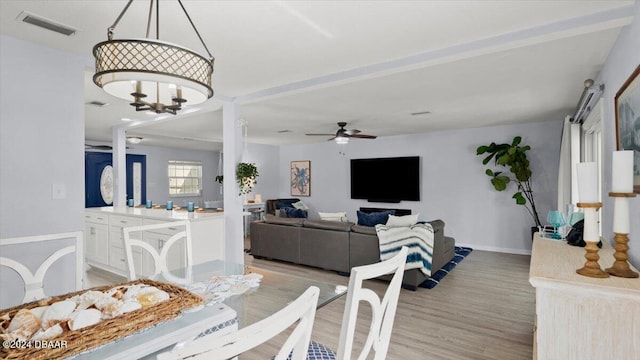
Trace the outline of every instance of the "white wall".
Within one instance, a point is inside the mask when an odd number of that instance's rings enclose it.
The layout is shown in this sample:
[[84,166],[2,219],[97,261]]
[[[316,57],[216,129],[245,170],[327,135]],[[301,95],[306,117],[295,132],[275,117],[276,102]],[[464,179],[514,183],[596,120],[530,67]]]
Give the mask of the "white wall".
[[[640,63],[640,2],[636,1],[634,22],[623,28],[616,42],[605,63],[596,83],[605,83],[605,88],[603,96],[604,110],[603,126],[604,146],[604,175],[603,194],[607,194],[611,188],[611,162],[612,152],[617,150],[615,120],[615,107],[614,103],[615,95],[622,85]],[[629,251],[630,261],[636,268],[640,267],[640,196],[630,200],[631,221]],[[603,237],[613,240],[613,201],[605,195],[602,208],[603,222]]]
[[[83,151],[84,129],[83,76],[84,60],[80,57],[2,35],[0,39],[0,148],[0,199],[0,237],[8,237],[83,230],[84,186],[84,164]],[[63,184],[66,190],[66,198],[59,200],[52,200],[52,184]]]
[[[445,234],[455,237],[457,243],[471,246],[478,249],[523,253],[530,253],[531,245],[530,227],[535,225],[524,208],[517,205],[511,197],[513,192],[497,192],[492,187],[476,152],[477,146],[494,142],[510,142],[515,135],[523,136],[523,143],[531,146],[532,150],[528,154],[533,172],[533,187],[541,220],[545,221],[547,212],[555,207],[557,188],[557,174],[562,120],[517,125],[435,132],[423,134],[379,138],[375,140],[352,140],[345,148],[330,142],[307,145],[282,146],[280,150],[280,197],[290,197],[289,182],[290,161],[311,160],[311,196],[303,199],[310,207],[310,217],[317,217],[317,211],[329,212],[346,211],[350,220],[356,221],[356,211],[359,207],[368,206],[387,208],[409,208],[423,220],[443,219],[446,223]],[[421,156],[421,202],[403,201],[398,204],[372,203],[362,200],[350,200],[349,163],[352,158],[411,156]]]
[[243,157],[243,161],[256,164],[259,174],[256,185],[248,197],[252,198],[257,194],[261,194],[263,201],[265,200],[279,197],[279,177],[280,151],[278,146],[255,144],[247,144],[247,148]]
[[[78,56],[0,35],[0,234],[2,238],[84,230],[84,161],[83,154],[84,124],[83,79],[84,60]],[[53,267],[60,279],[74,280],[74,258],[65,257]],[[18,285],[3,274],[0,286],[3,293],[24,293],[11,285]],[[64,199],[52,200],[52,184],[62,184],[66,191]],[[65,293],[74,289],[59,282],[52,288],[48,288],[49,294]],[[28,253],[32,258],[38,256],[32,248]],[[38,252],[46,250],[41,247]]]

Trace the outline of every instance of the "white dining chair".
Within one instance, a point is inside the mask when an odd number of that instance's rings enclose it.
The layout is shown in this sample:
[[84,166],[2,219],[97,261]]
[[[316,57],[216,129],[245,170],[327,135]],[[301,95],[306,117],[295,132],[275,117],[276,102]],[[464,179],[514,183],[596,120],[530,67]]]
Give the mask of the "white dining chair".
[[191,360],[202,359],[213,360],[233,358],[271,339],[298,322],[276,356],[274,360],[285,360],[291,353],[291,360],[305,360],[310,341],[319,294],[319,288],[311,285],[302,295],[282,309],[265,319],[237,331],[220,336],[206,336],[187,343],[182,347],[158,355],[157,360],[174,360],[187,358]]
[[[367,359],[372,349],[375,353],[373,359],[382,360],[386,358],[392,331],[408,251],[408,247],[402,247],[399,253],[392,258],[382,262],[352,268],[350,277],[337,354],[322,344],[312,341],[308,350],[307,359],[312,360],[320,359],[327,360],[350,360],[352,353],[359,305],[362,300],[370,304],[372,311],[372,317],[367,338],[357,359]],[[392,273],[393,276],[382,299],[372,290],[363,287],[363,281]]]
[[[185,285],[192,283],[192,267],[193,263],[191,230],[189,221],[175,221],[162,223],[128,227],[122,228],[127,265],[128,265],[129,280],[136,280],[143,271],[140,269],[136,269],[133,254],[133,248],[138,247],[147,252],[153,263],[153,271],[145,277],[152,279],[157,279],[160,275],[166,280],[173,283]],[[169,257],[172,246],[182,239],[185,240],[183,245],[186,249],[184,269],[184,277],[179,277],[172,273],[169,268]],[[145,231],[172,230],[184,227],[184,230],[175,233],[156,248],[147,242],[143,240]]]
[[[80,291],[83,287],[84,266],[83,231],[42,235],[8,238],[0,239],[0,262],[0,266],[11,268],[21,277],[24,284],[24,298],[8,299],[11,305],[15,305],[41,299],[47,296],[44,291],[44,278],[51,266],[66,255],[71,254],[75,257],[75,268],[73,280],[73,288]],[[34,273],[27,264],[33,267],[31,255],[44,251],[51,254],[38,264]],[[9,291],[3,283],[3,293]],[[63,282],[67,279],[56,278],[56,281]],[[8,253],[14,253],[15,257],[7,257]],[[3,303],[2,307],[9,305]]]

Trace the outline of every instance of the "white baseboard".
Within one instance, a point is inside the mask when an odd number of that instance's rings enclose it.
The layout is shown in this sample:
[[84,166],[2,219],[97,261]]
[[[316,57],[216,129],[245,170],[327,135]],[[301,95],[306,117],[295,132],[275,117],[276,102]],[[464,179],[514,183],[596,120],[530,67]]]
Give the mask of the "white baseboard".
[[514,254],[525,255],[531,255],[531,250],[523,249],[506,248],[486,246],[474,244],[462,244],[456,243],[456,247],[457,246],[469,247],[475,250],[478,250],[494,252]]

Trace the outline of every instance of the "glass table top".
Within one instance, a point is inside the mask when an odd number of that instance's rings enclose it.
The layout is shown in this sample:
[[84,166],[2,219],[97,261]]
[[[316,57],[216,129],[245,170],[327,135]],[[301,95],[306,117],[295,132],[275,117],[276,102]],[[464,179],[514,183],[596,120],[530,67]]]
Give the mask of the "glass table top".
[[309,286],[317,286],[320,291],[318,302],[318,309],[346,293],[346,287],[268,270],[255,267],[246,267],[242,265],[229,263],[219,260],[193,265],[193,282],[206,282],[215,276],[224,275],[236,275],[245,273],[257,273],[263,276],[259,287],[250,289],[242,294],[229,297],[223,303],[234,309],[238,314],[240,328],[252,324],[269,316],[281,309],[301,295]]
[[[235,315],[238,319],[238,327],[242,328],[268,317],[284,307],[299,296],[310,286],[317,286],[320,290],[318,305],[318,309],[345,294],[346,287],[254,267],[245,267],[239,264],[233,264],[218,260],[192,266],[193,282],[208,282],[213,276],[228,275],[236,275],[246,273],[257,273],[263,276],[259,287],[250,289],[242,294],[229,297],[221,303],[211,304],[198,311],[184,313],[176,319],[165,322],[142,332],[106,345],[99,349],[78,355],[75,359],[121,359],[124,353],[131,358],[140,358],[148,356],[156,356],[151,354],[164,350],[171,342],[177,343],[195,335],[187,329],[198,329],[202,331],[218,324],[210,322],[227,321]],[[179,276],[184,271],[179,271],[172,275]],[[161,277],[157,281],[167,281]]]

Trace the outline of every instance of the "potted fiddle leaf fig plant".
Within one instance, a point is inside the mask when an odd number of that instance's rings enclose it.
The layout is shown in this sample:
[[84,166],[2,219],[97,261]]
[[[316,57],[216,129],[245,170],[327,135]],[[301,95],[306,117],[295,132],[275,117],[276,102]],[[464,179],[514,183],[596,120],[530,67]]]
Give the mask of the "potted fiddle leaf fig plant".
[[250,193],[257,182],[257,178],[259,174],[258,170],[255,164],[251,163],[240,162],[237,166],[236,173],[236,178],[238,183],[240,187],[240,191],[239,195],[247,194]]
[[532,172],[530,168],[530,164],[526,154],[531,148],[530,146],[524,146],[520,145],[522,140],[520,136],[516,136],[511,143],[497,144],[492,142],[491,144],[477,147],[477,156],[487,154],[482,161],[483,165],[486,165],[493,160],[493,165],[506,168],[509,172],[497,171],[487,168],[485,172],[490,179],[492,185],[498,191],[505,191],[510,183],[516,184],[516,191],[512,196],[516,204],[525,206],[535,223],[536,229],[542,225],[536,208],[531,183]]

